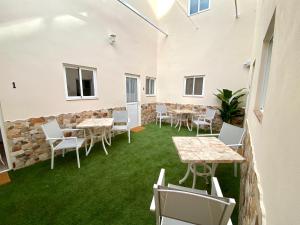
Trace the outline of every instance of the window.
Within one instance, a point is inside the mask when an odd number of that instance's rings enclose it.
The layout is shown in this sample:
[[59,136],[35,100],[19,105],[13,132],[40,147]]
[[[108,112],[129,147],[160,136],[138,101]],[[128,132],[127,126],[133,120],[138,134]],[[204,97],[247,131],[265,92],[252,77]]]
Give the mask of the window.
[[146,95],[150,96],[154,96],[155,94],[155,78],[146,78]]
[[272,18],[265,36],[263,43],[261,59],[261,62],[259,74],[256,100],[255,109],[255,113],[259,121],[262,121],[263,114],[265,107],[266,99],[267,95],[268,85],[270,73],[272,54],[273,44],[273,40],[275,21],[275,13]]
[[96,79],[95,77],[96,75],[96,69],[89,68],[85,67],[73,66],[66,65],[64,66],[65,70],[66,92],[66,97],[68,100],[85,99],[91,99],[96,98],[96,87],[95,83]]
[[126,79],[126,93],[127,103],[134,103],[138,102],[138,81],[136,77],[131,77],[127,76]]
[[271,60],[273,43],[273,36],[270,41],[267,43],[266,52],[266,56],[264,68],[264,72],[263,77],[260,84],[260,89],[259,106],[260,111],[262,111],[263,112],[265,104],[265,102],[267,91],[269,77]]
[[187,96],[203,96],[204,78],[204,76],[188,76],[190,77],[185,77],[184,82],[184,95]]
[[200,12],[208,10],[210,7],[210,0],[189,0],[189,8],[188,6],[189,11],[189,15],[193,15]]

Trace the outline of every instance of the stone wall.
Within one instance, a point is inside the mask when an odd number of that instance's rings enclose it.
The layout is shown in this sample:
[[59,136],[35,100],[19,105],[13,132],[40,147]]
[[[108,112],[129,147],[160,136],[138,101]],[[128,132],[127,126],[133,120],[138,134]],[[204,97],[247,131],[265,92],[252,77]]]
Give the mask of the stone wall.
[[[26,120],[10,121],[5,122],[5,126],[7,130],[7,137],[10,150],[10,154],[14,170],[15,169],[22,168],[33,164],[40,161],[46,160],[50,158],[50,147],[45,140],[45,136],[40,125],[46,123],[51,120],[56,119],[62,128],[75,128],[77,124],[87,118],[96,117],[96,118],[107,117],[111,117],[112,111],[115,110],[125,110],[125,106],[112,109],[104,109],[92,111],[86,111],[79,113],[62,114],[57,116],[53,116],[36,118],[31,118]],[[142,104],[141,109],[141,121],[143,125],[148,123],[155,122],[155,113],[156,103],[150,103],[148,104]],[[168,110],[180,108],[181,109],[193,109],[200,113],[205,111],[206,106],[183,104],[176,104],[166,103]],[[218,112],[213,123],[213,130],[218,131],[221,127],[222,121]]]
[[156,108],[156,103],[151,103],[147,104],[143,104],[141,107],[141,121],[142,125],[148,124],[154,122],[155,122],[156,112],[155,114]]
[[261,193],[259,187],[260,187],[255,165],[255,161],[251,144],[250,134],[247,129],[246,135],[244,141],[244,156],[247,161],[241,164],[241,169],[240,192],[239,215],[239,225],[262,225],[262,218],[263,214],[260,202],[261,202]]
[[[77,124],[85,119],[95,117],[110,117],[113,109],[106,109],[102,110],[90,111],[85,111],[80,113],[76,113],[62,114],[57,116],[53,116],[36,118],[31,118],[27,120],[12,121],[5,122],[5,126],[7,130],[7,136],[8,142],[10,149],[10,154],[14,170],[15,169],[22,168],[33,164],[40,161],[46,160],[50,158],[50,147],[46,141],[45,136],[41,128],[41,125],[51,120],[56,119],[62,128],[75,128]],[[126,108],[114,108],[117,110],[123,110]]]

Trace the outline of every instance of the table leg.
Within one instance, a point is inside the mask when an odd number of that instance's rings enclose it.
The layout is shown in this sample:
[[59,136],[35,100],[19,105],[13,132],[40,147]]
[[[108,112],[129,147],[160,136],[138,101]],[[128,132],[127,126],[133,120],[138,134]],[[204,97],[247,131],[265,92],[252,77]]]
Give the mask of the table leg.
[[189,127],[188,121],[189,123],[188,118],[187,116],[187,127],[189,131],[192,131],[192,127]]
[[[104,130],[104,138],[107,145],[111,146],[111,139],[109,136],[109,140],[108,141],[107,136]],[[108,134],[110,137],[110,133],[109,131]],[[106,128],[105,129],[106,131]]]
[[94,145],[94,137],[93,133],[91,129],[88,129],[88,130],[90,134],[91,140],[89,148],[86,152],[86,156],[88,156],[91,150]]
[[103,149],[106,155],[108,155],[108,153],[105,145],[106,139],[106,133],[104,128],[102,135],[101,134],[102,142]]
[[179,126],[178,133],[180,131],[182,123],[182,115],[180,115],[179,120]]
[[177,122],[175,126],[176,129],[179,124],[179,120],[178,116],[176,116],[177,118]]
[[190,171],[190,166],[192,165],[188,164],[186,173],[184,177],[179,181],[179,185],[180,184],[184,183],[187,179],[189,175]]
[[213,163],[212,166],[212,171],[211,172],[213,178],[215,176],[215,172],[217,168],[218,164],[217,163]]
[[197,173],[196,164],[191,165],[193,166],[193,172],[192,170],[193,174],[193,181],[192,188],[194,189],[196,185]]

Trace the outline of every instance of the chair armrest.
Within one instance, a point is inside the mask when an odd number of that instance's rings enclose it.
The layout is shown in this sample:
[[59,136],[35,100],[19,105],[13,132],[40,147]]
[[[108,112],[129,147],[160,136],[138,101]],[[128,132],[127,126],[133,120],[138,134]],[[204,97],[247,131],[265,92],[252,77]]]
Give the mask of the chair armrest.
[[63,138],[46,138],[46,140],[54,140],[52,141],[57,140],[63,140],[65,138],[61,137]]
[[153,212],[155,212],[156,207],[155,209],[155,203],[154,196],[153,196],[150,207],[150,211]]
[[230,147],[242,147],[244,145],[242,144],[230,144],[226,146]]
[[217,137],[221,134],[217,133],[219,134],[200,134],[196,136],[198,137]]
[[60,129],[64,132],[68,132],[75,131],[84,131],[84,129],[75,128],[77,129],[73,128],[75,129],[71,128],[66,128],[64,129]]
[[[212,177],[211,180],[211,194],[212,196],[223,197],[223,194],[218,181],[216,177]],[[232,225],[232,223],[231,219],[229,219],[227,225]]]
[[77,137],[63,137],[61,138],[48,138],[45,140],[60,140],[73,139],[77,139]]
[[[156,184],[155,185],[165,186],[165,169],[162,168],[160,171],[159,177]],[[154,196],[153,196],[150,207],[150,211],[155,212],[155,201]]]

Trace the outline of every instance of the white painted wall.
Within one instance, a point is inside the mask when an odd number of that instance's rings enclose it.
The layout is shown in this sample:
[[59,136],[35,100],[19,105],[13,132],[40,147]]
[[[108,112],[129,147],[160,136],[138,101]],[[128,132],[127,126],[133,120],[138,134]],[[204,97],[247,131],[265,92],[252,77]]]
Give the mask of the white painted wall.
[[[0,4],[0,66],[1,70],[0,95],[0,101],[2,105],[5,120],[14,120],[65,113],[99,109],[125,105],[125,72],[141,75],[142,91],[145,83],[145,76],[155,77],[157,70],[156,65],[157,47],[157,32],[134,14],[116,1],[98,0],[83,0],[79,1],[65,0],[54,0],[50,1],[28,0],[24,1],[12,0],[2,0]],[[63,63],[75,64],[97,68],[98,100],[66,101],[65,95]],[[150,18],[155,19],[152,9],[146,1],[130,0],[129,2]],[[156,97],[146,97],[144,90],[140,99],[144,103],[156,101]],[[108,36],[111,32],[117,35],[115,46],[111,46],[108,41]],[[12,89],[12,81],[16,82],[16,89]]]
[[[300,5],[299,1],[295,0],[286,1],[282,0],[258,0],[258,8],[255,37],[253,51],[253,58],[256,62],[247,117],[257,164],[262,190],[264,206],[266,211],[266,220],[264,224],[277,225],[287,224],[292,225],[299,224],[300,219],[299,208],[299,201],[300,171],[299,160],[300,156],[299,145],[299,131],[300,123],[299,119],[300,111],[300,47],[299,43],[300,37]],[[261,124],[254,113],[260,66],[262,47],[263,40],[275,9],[276,7],[275,27],[272,59],[265,107]]]
[[[162,102],[198,104],[207,105],[217,105],[216,98],[213,94],[219,89],[225,88],[235,90],[246,87],[249,71],[243,67],[243,63],[251,57],[251,50],[254,30],[256,1],[250,0],[239,1],[240,18],[236,20],[235,15],[234,1],[220,0],[211,0],[211,9],[207,11],[188,17],[187,12],[188,0],[174,1],[170,9],[160,18],[159,23],[161,27],[169,33],[169,37],[166,39],[159,35],[158,56],[158,73],[159,78],[158,87],[159,91],[158,100]],[[205,75],[204,97],[184,97],[184,76],[190,76],[192,75]]]

